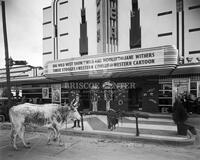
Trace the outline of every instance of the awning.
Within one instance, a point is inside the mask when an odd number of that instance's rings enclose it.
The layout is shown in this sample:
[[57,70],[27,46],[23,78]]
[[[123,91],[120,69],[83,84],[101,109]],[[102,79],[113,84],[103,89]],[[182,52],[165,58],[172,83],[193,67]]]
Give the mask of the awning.
[[195,63],[197,64],[191,63],[193,64],[185,64],[177,66],[177,68],[173,71],[172,75],[189,75],[200,74],[200,63]]
[[[30,84],[45,83],[57,82],[59,80],[43,77],[45,76],[39,76],[41,77],[36,76],[38,77],[27,77],[23,78],[11,79],[10,84],[13,85],[17,85]],[[1,80],[0,83],[0,85],[6,85],[7,81],[6,83],[6,78],[5,80]]]

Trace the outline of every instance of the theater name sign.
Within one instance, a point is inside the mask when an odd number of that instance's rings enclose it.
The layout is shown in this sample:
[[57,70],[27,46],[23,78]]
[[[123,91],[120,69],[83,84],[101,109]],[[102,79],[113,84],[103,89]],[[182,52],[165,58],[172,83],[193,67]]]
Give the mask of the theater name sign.
[[168,52],[163,48],[159,49],[159,48],[155,50],[150,50],[144,51],[140,50],[139,52],[133,52],[131,49],[130,51],[113,53],[101,54],[90,56],[86,56],[74,58],[52,61],[48,62],[45,66],[45,74],[55,74],[77,72],[86,72],[90,71],[107,70],[125,70],[129,68],[146,67],[165,65],[166,63],[175,64],[177,63],[177,54],[172,54],[172,51]]

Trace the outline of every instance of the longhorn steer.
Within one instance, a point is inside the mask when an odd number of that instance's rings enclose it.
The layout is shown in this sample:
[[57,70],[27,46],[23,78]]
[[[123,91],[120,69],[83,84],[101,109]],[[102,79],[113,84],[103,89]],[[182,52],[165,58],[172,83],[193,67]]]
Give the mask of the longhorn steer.
[[11,142],[14,148],[17,149],[16,143],[16,139],[18,135],[22,141],[24,146],[27,147],[31,147],[25,142],[24,135],[25,129],[25,125],[38,126],[44,126],[48,127],[49,133],[48,140],[48,144],[50,144],[52,137],[54,141],[58,140],[59,144],[61,145],[63,144],[60,135],[60,130],[66,127],[66,124],[67,120],[76,120],[76,119],[80,120],[80,115],[76,109],[68,106],[61,106],[57,104],[48,104],[40,105],[36,104],[24,103],[25,104],[20,104],[12,107],[11,109],[10,107],[9,113],[11,124]]

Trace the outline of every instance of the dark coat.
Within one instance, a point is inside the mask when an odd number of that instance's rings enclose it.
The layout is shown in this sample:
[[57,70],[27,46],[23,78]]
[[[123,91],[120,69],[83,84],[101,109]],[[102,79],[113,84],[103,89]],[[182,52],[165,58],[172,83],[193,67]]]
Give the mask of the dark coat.
[[188,116],[185,108],[181,101],[178,99],[177,98],[173,106],[173,114],[172,114],[174,122],[177,124],[178,123],[183,123],[187,120]]

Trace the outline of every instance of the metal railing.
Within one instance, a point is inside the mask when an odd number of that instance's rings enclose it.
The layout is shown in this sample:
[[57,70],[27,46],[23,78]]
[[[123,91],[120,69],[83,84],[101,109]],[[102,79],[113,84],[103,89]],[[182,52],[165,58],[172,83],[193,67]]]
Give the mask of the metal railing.
[[[118,118],[127,117],[135,117],[136,125],[136,136],[139,136],[140,134],[139,129],[138,118],[143,118],[148,119],[150,117],[149,114],[142,112],[138,111],[132,112],[126,112],[122,111],[124,112],[116,112],[116,113],[118,116]],[[83,130],[84,132],[84,125],[83,120],[84,122],[83,118],[84,119],[83,117],[87,115],[103,115],[108,116],[109,112],[108,114],[108,111],[80,111],[81,119],[82,132]]]

